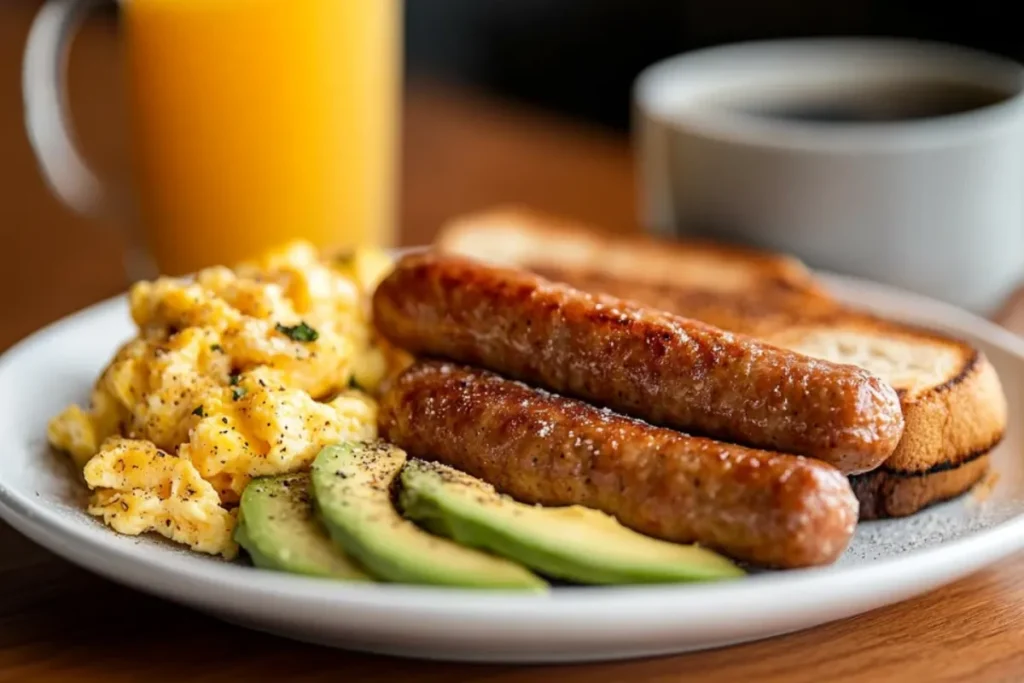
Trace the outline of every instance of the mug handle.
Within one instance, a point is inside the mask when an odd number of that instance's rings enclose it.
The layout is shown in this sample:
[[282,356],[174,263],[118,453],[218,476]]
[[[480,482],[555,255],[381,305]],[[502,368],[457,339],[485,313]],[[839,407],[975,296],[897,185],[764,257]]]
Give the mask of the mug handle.
[[69,47],[73,36],[91,11],[110,0],[47,0],[36,16],[29,32],[23,59],[22,83],[25,123],[28,137],[43,176],[51,191],[62,201],[80,214],[97,217],[109,205],[104,187],[77,150],[67,105],[66,77]]

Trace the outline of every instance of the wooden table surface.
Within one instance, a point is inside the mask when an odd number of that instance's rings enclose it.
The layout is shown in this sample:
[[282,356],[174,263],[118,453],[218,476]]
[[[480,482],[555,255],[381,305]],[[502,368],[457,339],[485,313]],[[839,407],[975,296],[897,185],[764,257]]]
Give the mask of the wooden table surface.
[[[521,667],[426,663],[335,651],[253,633],[90,575],[31,543],[0,522],[0,681],[163,681],[194,680],[381,681],[390,680],[520,682],[535,681],[665,683],[693,678],[705,681],[1005,681],[1024,680],[1024,553],[916,600],[809,631],[750,644],[678,657],[601,665]],[[402,233],[405,243],[427,242],[441,220],[461,212],[512,200],[625,231],[635,229],[632,169],[627,140],[514,107],[439,89],[417,88],[408,95],[403,144]],[[115,229],[73,217],[51,198],[36,173],[21,126],[19,84],[20,51],[36,1],[5,1],[0,9],[0,291],[7,292],[0,321],[0,351],[38,327],[76,309],[122,290],[121,241]],[[75,45],[72,70],[72,101],[84,146],[103,172],[115,178],[126,175],[116,32],[109,22],[95,21]],[[1005,312],[1012,324],[1024,332],[1024,307]]]

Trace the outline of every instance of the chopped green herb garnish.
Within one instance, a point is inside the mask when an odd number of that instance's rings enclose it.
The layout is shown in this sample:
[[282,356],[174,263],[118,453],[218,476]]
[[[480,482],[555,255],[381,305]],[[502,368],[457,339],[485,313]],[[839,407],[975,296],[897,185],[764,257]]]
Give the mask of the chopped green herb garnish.
[[201,417],[205,417],[205,414],[203,405],[200,405],[192,411],[192,415],[195,415]]
[[298,324],[293,326],[286,326],[279,323],[275,326],[276,331],[284,334],[294,341],[307,342],[312,342],[317,340],[319,336],[318,332],[303,321]]
[[233,400],[237,401],[247,393],[247,390],[243,387],[235,387],[232,391]]
[[236,386],[239,381],[240,373],[235,373],[229,374],[229,384],[232,386]]
[[222,346],[219,344],[214,344],[210,346],[210,350],[214,352],[222,352],[223,350]]

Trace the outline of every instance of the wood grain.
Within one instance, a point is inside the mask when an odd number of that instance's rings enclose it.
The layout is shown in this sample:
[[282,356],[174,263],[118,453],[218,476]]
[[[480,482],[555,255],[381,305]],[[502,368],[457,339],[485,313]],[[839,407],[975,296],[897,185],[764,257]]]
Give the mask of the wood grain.
[[[97,578],[61,560],[0,524],[0,681],[223,681],[227,680],[352,681],[400,680],[505,683],[560,681],[567,683],[665,683],[693,678],[705,681],[1020,681],[1024,667],[1024,554],[1016,556],[968,579],[915,600],[810,631],[751,644],[689,655],[627,663],[556,667],[487,666],[414,662],[328,650],[250,632]],[[635,229],[632,167],[626,141],[516,107],[432,88],[409,92],[403,142],[402,233],[404,243],[425,243],[446,217],[499,202],[519,202],[627,231]],[[0,286],[6,294],[0,326],[0,350],[44,323],[123,289],[121,242],[115,226],[97,226],[72,216],[50,197],[35,171],[21,127],[18,60],[35,2],[0,3],[0,207]],[[104,173],[117,178],[126,175],[116,27],[99,20],[90,25],[75,48],[72,72],[73,102],[84,146]],[[1002,314],[1024,332],[1024,300],[1020,296]]]

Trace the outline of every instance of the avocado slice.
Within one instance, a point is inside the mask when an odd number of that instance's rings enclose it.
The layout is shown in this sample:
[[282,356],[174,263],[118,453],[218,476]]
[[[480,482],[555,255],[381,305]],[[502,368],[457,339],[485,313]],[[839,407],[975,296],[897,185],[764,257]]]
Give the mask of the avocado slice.
[[406,516],[434,532],[470,546],[486,549],[519,562],[543,574],[575,582],[591,584],[621,584],[708,581],[743,576],[744,572],[726,558],[701,547],[670,543],[642,535],[623,526],[613,517],[602,512],[578,506],[562,507],[541,507],[520,503],[500,494],[489,484],[445,465],[413,460],[404,468],[401,478],[400,506]]
[[235,541],[250,555],[254,565],[258,567],[308,575],[339,578],[354,581],[372,581],[371,577],[365,572],[332,541],[312,511],[309,492],[309,476],[303,473],[253,479],[247,486],[241,496],[239,520],[234,533]]
[[312,492],[320,515],[332,538],[379,579],[394,582],[485,588],[502,588],[542,591],[548,586],[544,581],[520,565],[494,555],[469,548],[428,533],[402,517],[392,505],[392,487],[407,459],[404,450],[377,440],[377,442],[355,442],[324,447],[315,459],[311,472]]

